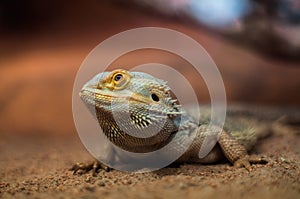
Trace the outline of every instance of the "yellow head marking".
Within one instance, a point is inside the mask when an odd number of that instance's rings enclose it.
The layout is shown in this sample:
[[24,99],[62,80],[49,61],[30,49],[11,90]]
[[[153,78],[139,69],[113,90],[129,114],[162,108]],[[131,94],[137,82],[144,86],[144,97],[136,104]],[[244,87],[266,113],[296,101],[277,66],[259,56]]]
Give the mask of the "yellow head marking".
[[128,71],[120,69],[119,69],[112,71],[106,78],[103,82],[99,83],[101,84],[100,87],[105,87],[112,90],[119,90],[124,88],[129,82],[131,78],[131,76]]

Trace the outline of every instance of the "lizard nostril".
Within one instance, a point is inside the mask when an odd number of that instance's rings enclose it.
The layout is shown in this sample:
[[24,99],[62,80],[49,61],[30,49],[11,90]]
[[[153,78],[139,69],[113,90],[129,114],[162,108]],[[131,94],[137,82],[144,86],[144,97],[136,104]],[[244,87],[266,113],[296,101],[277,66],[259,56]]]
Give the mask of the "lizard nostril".
[[158,102],[159,101],[159,97],[155,94],[151,94],[151,97],[153,101]]

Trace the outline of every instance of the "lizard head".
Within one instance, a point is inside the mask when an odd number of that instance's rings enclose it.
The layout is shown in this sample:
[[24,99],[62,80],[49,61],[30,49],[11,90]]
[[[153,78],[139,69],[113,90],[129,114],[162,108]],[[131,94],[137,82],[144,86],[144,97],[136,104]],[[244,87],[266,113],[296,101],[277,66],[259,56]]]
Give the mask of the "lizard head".
[[[148,74],[140,72],[131,72],[120,69],[109,72],[104,72],[97,75],[84,85],[80,93],[81,98],[93,113],[94,112],[103,131],[108,138],[116,144],[123,147],[125,142],[131,141],[135,143],[126,143],[132,147],[139,143],[145,148],[145,144],[151,145],[166,141],[173,132],[177,131],[178,127],[178,119],[181,113],[180,108],[176,99],[172,98],[171,92],[169,87],[165,81],[158,79]],[[144,134],[145,138],[134,138],[125,131],[133,130],[140,134]],[[153,135],[153,131],[158,131]]]

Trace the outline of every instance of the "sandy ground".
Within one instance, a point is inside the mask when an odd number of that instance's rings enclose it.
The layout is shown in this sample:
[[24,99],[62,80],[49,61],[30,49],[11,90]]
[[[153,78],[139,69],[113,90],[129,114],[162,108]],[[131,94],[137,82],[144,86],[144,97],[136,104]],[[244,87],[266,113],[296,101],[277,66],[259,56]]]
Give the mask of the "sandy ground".
[[0,198],[7,198],[92,198],[118,198],[122,197],[133,198],[169,198],[173,197],[206,198],[300,198],[300,136],[295,134],[279,135],[274,135],[259,142],[253,153],[263,154],[270,158],[270,162],[266,165],[253,165],[253,171],[249,172],[245,168],[235,169],[228,163],[213,165],[182,165],[178,168],[165,168],[155,172],[139,174],[122,172],[114,170],[109,172],[102,171],[94,178],[91,173],[80,175],[74,175],[68,169],[77,161],[84,162],[92,159],[81,143],[75,132],[74,134],[54,137],[33,135],[19,136],[3,136],[0,141],[0,168]]

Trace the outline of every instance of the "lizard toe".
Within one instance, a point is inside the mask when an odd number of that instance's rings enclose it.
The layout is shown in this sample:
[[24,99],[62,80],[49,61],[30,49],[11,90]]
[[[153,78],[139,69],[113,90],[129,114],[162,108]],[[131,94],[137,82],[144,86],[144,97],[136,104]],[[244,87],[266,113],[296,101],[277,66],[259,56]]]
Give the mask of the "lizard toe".
[[239,168],[244,167],[249,171],[253,170],[252,169],[251,164],[267,164],[268,162],[268,161],[265,157],[254,155],[247,155],[243,157],[234,162],[234,167]]
[[267,158],[263,156],[254,155],[250,155],[249,158],[249,162],[253,164],[267,164],[269,162]]
[[249,155],[245,156],[242,158],[241,158],[234,162],[234,167],[236,168],[240,168],[244,167],[245,168],[249,171],[250,171],[252,170],[251,165],[249,160],[249,156],[247,156]]
[[96,176],[99,171],[102,170],[109,172],[111,169],[111,168],[103,164],[98,161],[92,161],[94,162],[82,163],[77,163],[72,166],[73,167],[68,170],[73,171],[73,174],[77,174],[81,175],[86,173],[92,170],[93,176]]

